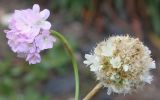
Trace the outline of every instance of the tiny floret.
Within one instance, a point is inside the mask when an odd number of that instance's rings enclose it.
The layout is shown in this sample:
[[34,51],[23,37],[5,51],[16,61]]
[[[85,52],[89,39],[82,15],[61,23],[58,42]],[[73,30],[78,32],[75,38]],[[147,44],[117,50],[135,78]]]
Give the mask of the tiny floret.
[[34,4],[32,9],[17,10],[13,13],[9,22],[9,29],[4,31],[8,40],[8,44],[11,48],[13,52],[17,53],[19,58],[20,57],[26,59],[29,63],[30,64],[35,64],[40,62],[41,60],[40,52],[45,49],[48,49],[53,47],[53,43],[55,42],[55,38],[52,36],[50,34],[51,23],[48,21],[47,20],[50,14],[50,11],[47,9],[42,10],[44,11],[40,11],[40,8],[38,4]]
[[144,46],[142,42],[141,42],[136,38],[132,38],[128,36],[113,36],[104,41],[100,42],[95,48],[91,54],[86,54],[85,56],[86,60],[83,62],[88,66],[89,66],[91,71],[94,72],[97,78],[103,85],[103,86],[108,88],[108,90],[107,94],[111,94],[112,92],[117,93],[122,93],[124,94],[131,93],[144,86],[146,83],[151,84],[153,77],[150,72],[151,69],[155,69],[156,67],[155,62],[151,57],[151,52],[148,47]]
[[123,69],[125,72],[128,71],[129,67],[129,65],[123,65]]
[[120,57],[115,57],[117,58],[111,58],[110,63],[113,67],[114,68],[120,68],[121,66],[121,61]]

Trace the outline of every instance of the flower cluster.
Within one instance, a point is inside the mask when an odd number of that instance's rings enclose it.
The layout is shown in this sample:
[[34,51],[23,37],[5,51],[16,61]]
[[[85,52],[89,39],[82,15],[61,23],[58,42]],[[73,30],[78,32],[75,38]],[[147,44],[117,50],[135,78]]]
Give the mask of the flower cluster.
[[156,68],[155,63],[151,57],[151,51],[147,48],[149,47],[144,46],[142,42],[139,41],[139,39],[135,39],[128,36],[114,36],[98,44],[94,50],[94,52],[90,54],[86,54],[85,56],[86,60],[83,62],[88,66],[89,66],[91,71],[92,71],[96,74],[97,80],[99,80],[103,85],[103,86],[108,88],[108,92],[106,93],[111,94],[112,92],[119,93],[124,93],[124,94],[133,92],[142,87],[146,84],[144,83],[148,83],[150,84],[152,80],[152,75],[150,74],[150,70]]
[[24,58],[31,64],[39,63],[41,60],[40,54],[39,54],[42,50],[52,48],[53,46],[53,42],[55,42],[55,38],[51,36],[49,31],[51,27],[51,26],[50,22],[46,21],[50,14],[50,13],[48,9],[44,9],[44,10],[40,12],[40,8],[38,4],[34,4],[32,9],[19,10],[15,10],[15,11],[11,18],[9,22],[9,30],[5,30],[6,36],[8,39],[8,43],[12,50],[14,52],[18,54],[18,57],[20,57]]

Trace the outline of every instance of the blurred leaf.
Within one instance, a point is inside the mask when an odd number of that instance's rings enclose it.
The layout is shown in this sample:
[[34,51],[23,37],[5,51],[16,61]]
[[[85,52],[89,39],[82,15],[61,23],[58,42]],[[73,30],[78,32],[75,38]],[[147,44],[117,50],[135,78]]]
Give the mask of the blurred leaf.
[[160,37],[158,37],[155,33],[151,33],[149,36],[149,38],[152,43],[155,47],[160,49]]
[[28,83],[32,84],[33,84],[33,83],[35,80],[35,76],[31,73],[27,73],[24,77],[23,79],[25,83],[30,84]]
[[16,67],[12,68],[11,72],[13,76],[18,76],[22,73],[22,69],[20,65],[19,67]]
[[24,96],[24,100],[50,100],[49,96],[42,95],[38,93],[37,94],[37,90],[36,92],[33,88],[28,88],[25,92]]
[[8,95],[12,93],[13,89],[12,84],[13,86],[12,81],[14,81],[10,79],[12,78],[7,77],[3,77],[5,78],[1,79],[0,86],[0,93],[2,93],[6,95]]
[[148,5],[150,15],[152,22],[153,28],[155,32],[155,33],[160,35],[160,27],[159,29],[160,23],[160,12],[159,7],[160,1],[158,0],[149,0],[149,7]]

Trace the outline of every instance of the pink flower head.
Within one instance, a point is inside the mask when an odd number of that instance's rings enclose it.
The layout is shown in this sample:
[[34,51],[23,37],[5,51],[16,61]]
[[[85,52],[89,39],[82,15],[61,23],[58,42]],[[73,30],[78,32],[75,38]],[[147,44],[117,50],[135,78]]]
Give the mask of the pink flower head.
[[18,54],[18,57],[21,57],[26,59],[26,61],[29,61],[29,64],[35,64],[40,62],[41,60],[40,54],[39,54],[42,50],[52,48],[53,46],[53,42],[55,42],[55,38],[52,36],[50,34],[51,23],[46,19],[50,16],[50,11],[47,9],[42,10],[44,11],[40,11],[40,8],[38,4],[34,4],[32,9],[19,10],[15,10],[14,14],[12,16],[10,21],[9,22],[9,30],[5,30],[6,36],[8,40],[8,43],[12,50],[14,52]]

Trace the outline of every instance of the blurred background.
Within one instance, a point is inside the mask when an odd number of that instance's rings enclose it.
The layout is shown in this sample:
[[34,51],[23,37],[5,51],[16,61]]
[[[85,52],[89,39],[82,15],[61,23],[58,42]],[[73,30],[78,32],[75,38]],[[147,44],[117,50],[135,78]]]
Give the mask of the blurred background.
[[154,80],[151,85],[146,85],[144,89],[130,95],[121,95],[113,94],[109,96],[107,94],[107,89],[102,89],[92,100],[160,100],[160,71],[159,67],[160,63],[160,0],[0,0],[0,57],[0,100],[74,100],[74,79],[72,65],[69,58],[60,42],[58,40],[55,44],[53,49],[47,50],[42,53],[42,63],[34,65],[30,65],[22,59],[17,58],[16,56],[7,45],[7,40],[3,31],[5,29],[7,29],[7,21],[11,13],[13,13],[15,9],[21,9],[32,8],[32,4],[38,3],[42,9],[46,8],[50,10],[51,14],[49,19],[52,23],[52,29],[61,32],[69,41],[75,51],[79,66],[80,82],[80,100],[98,83],[95,78],[94,74],[83,64],[84,54],[89,53],[96,44],[110,36],[115,35],[123,35],[128,34],[134,37],[138,37],[150,48],[152,52],[152,56],[156,61],[157,69],[152,71],[154,76]]

